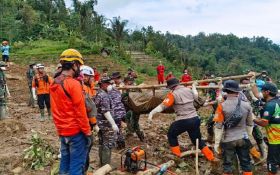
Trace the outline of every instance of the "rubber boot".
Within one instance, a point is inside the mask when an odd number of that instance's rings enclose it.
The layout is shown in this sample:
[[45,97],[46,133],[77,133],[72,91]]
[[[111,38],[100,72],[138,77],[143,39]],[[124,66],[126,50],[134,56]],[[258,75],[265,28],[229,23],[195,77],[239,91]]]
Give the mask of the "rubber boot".
[[45,119],[44,113],[44,109],[40,109],[40,121],[44,121]]
[[260,160],[261,156],[260,151],[259,153],[255,147],[252,147],[250,150],[250,154],[255,158],[259,160]]
[[219,160],[215,158],[213,153],[209,148],[208,146],[205,146],[201,151],[204,156],[205,156],[207,160],[215,162]]
[[49,108],[47,108],[48,116],[48,120],[51,120],[52,116],[51,113],[51,109]]
[[251,172],[243,172],[242,175],[253,175],[253,173]]
[[175,147],[171,147],[171,150],[173,154],[179,157],[181,157],[181,153],[180,146],[173,146]]
[[7,118],[6,117],[6,107],[4,106],[0,106],[0,120]]
[[111,149],[107,148],[103,146],[98,147],[100,148],[101,147],[103,148],[99,149],[100,162],[101,166],[103,166],[107,164],[110,164],[111,162]]

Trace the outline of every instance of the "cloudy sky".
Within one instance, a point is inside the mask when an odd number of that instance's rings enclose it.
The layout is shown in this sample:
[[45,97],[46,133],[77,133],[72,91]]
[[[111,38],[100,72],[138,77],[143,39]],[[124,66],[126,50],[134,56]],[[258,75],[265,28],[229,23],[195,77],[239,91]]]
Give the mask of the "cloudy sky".
[[195,35],[200,32],[211,33],[220,33],[227,34],[232,33],[240,37],[246,36],[250,37],[255,36],[264,36],[269,38],[280,45],[280,15],[279,10],[280,4],[280,0],[98,0],[98,4],[96,8],[97,12],[104,15],[108,18],[111,18],[115,16],[121,16],[121,18],[129,20],[129,28],[139,28],[150,25],[154,27],[155,30],[159,30],[163,32],[169,31],[173,33],[184,35]]

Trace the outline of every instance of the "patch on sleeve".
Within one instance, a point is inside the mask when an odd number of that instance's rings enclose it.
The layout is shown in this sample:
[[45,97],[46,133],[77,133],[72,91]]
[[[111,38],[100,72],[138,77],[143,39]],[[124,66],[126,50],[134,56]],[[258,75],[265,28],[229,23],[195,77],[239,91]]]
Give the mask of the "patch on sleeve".
[[269,112],[267,111],[266,110],[263,114],[264,118],[265,117],[269,116]]

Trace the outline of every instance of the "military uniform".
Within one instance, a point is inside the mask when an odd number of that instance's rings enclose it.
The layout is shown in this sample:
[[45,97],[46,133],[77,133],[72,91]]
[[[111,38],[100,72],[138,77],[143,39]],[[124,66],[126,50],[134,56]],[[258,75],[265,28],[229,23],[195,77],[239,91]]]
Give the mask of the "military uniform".
[[113,116],[116,123],[119,129],[120,129],[118,134],[117,143],[118,148],[124,148],[125,146],[125,142],[121,129],[121,123],[124,118],[126,114],[126,111],[123,103],[122,102],[122,96],[120,92],[120,91],[115,88],[112,88],[114,89],[108,92],[110,98],[112,110],[114,115]]
[[[6,100],[7,96],[6,85],[6,80],[5,73],[0,68],[0,119],[4,119],[6,116]],[[1,62],[0,63],[0,67],[4,67],[6,66],[5,63]]]
[[111,109],[111,104],[110,99],[108,93],[101,89],[99,89],[95,98],[95,102],[97,109],[97,123],[100,129],[98,134],[99,138],[99,153],[100,161],[101,165],[106,165],[104,164],[110,163],[111,157],[111,150],[116,144],[116,136],[111,126],[110,122],[106,119],[104,114],[108,112],[112,112]]
[[122,94],[122,100],[125,105],[126,110],[125,121],[127,125],[127,129],[129,134],[131,134],[135,132],[140,140],[143,141],[144,141],[144,135],[143,131],[141,131],[139,123],[140,115],[141,114],[136,113],[132,110],[130,109],[128,103],[129,105],[129,91],[128,91]]
[[32,65],[29,66],[31,67],[27,70],[26,75],[28,82],[29,91],[30,95],[28,105],[29,106],[35,107],[35,102],[33,98],[32,91],[32,84],[33,78],[35,75],[35,70],[34,72],[33,68],[31,68]]

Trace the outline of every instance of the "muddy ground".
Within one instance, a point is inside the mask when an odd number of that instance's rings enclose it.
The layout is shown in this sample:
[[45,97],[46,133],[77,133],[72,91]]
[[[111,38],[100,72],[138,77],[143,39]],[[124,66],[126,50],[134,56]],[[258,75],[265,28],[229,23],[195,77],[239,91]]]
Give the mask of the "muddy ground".
[[[52,168],[51,165],[44,168],[44,170],[35,171],[27,168],[23,168],[23,153],[25,149],[31,146],[30,140],[32,135],[32,130],[38,132],[40,136],[53,146],[58,153],[59,145],[59,140],[52,120],[47,120],[43,122],[39,122],[39,112],[38,108],[32,108],[27,106],[29,95],[27,83],[25,77],[26,67],[17,65],[12,65],[12,68],[6,72],[11,76],[19,78],[19,80],[8,80],[9,89],[12,97],[8,101],[9,119],[0,121],[0,175],[10,175],[15,168],[20,169],[20,174],[27,175],[49,175]],[[181,159],[174,158],[170,153],[166,135],[169,125],[174,119],[174,115],[159,114],[154,117],[154,124],[150,126],[146,124],[147,119],[147,115],[142,115],[140,121],[141,126],[145,133],[146,141],[141,143],[136,136],[131,136],[126,139],[126,144],[128,148],[140,145],[147,151],[148,157],[148,161],[156,164],[160,164],[166,162],[171,159],[175,159],[176,165],[170,170],[177,174],[195,174],[195,157],[191,156]],[[221,164],[212,170],[210,163],[206,161],[205,157],[199,156],[199,166],[200,174],[221,174]],[[96,143],[91,152],[91,160],[90,165],[95,170],[99,167],[98,163],[99,163]],[[118,169],[120,166],[120,156],[123,150],[113,150],[112,165]],[[183,150],[191,150],[193,147],[186,135],[180,136],[180,142]],[[265,165],[261,165],[256,168],[256,174],[265,174],[266,170]],[[211,108],[205,108],[199,111],[206,117],[211,112]],[[206,139],[206,128],[204,122],[201,127],[203,138]],[[157,81],[150,79],[145,83],[149,84]]]

